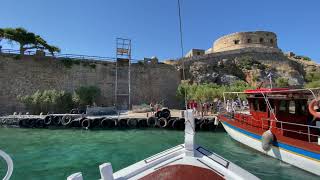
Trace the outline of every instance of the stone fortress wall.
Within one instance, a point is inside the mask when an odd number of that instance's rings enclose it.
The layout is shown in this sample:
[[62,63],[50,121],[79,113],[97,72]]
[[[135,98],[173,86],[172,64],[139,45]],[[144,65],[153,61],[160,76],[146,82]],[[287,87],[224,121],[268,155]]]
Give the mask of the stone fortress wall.
[[[97,105],[110,106],[114,105],[115,71],[115,63],[100,61],[89,61],[95,64],[95,69],[82,63],[78,64],[74,64],[69,69],[59,60],[48,57],[25,56],[21,59],[17,59],[11,56],[4,56],[0,54],[0,115],[15,112],[25,112],[26,110],[23,104],[19,103],[17,99],[17,95],[30,95],[34,93],[38,90],[46,90],[50,89],[63,90],[71,93],[81,86],[96,86],[100,88],[101,92],[101,96],[98,100]],[[181,81],[179,72],[172,65],[162,64],[154,64],[134,63],[131,67],[131,87],[132,93],[131,100],[133,105],[148,103],[153,100],[157,102],[163,101],[165,105],[171,108],[179,106],[176,99],[176,90]]]
[[277,41],[277,37],[275,33],[266,31],[255,31],[253,32],[239,32],[230,34],[222,37],[218,39],[213,43],[213,47],[211,49],[211,53],[221,52],[246,48],[261,48],[268,49],[272,51],[277,52],[281,51],[282,50],[278,49]]

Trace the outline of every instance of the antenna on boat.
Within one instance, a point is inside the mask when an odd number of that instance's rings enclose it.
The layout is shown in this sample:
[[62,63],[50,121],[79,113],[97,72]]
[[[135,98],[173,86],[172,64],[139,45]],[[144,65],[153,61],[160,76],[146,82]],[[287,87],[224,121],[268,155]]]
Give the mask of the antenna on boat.
[[273,76],[272,72],[268,72],[270,73],[266,76],[269,78],[270,85],[270,89],[272,89],[273,88],[272,83],[272,74]]
[[[180,40],[181,55],[182,61],[182,67],[183,81],[186,82],[185,70],[185,66],[183,58],[184,54],[183,40],[182,27],[181,9],[180,0],[176,0],[178,1],[178,10],[179,20],[179,24]],[[188,89],[184,88],[184,94],[185,108],[187,111],[187,90]]]

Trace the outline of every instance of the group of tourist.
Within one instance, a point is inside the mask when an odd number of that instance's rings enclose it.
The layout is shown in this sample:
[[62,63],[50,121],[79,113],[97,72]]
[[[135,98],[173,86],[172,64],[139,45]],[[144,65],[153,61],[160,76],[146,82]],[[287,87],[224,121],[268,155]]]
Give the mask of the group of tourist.
[[218,100],[214,102],[203,102],[205,103],[198,102],[194,100],[190,100],[189,102],[188,100],[187,107],[189,109],[193,109],[196,114],[196,115],[200,116],[204,116],[211,115],[215,113],[219,112],[222,107],[222,103],[221,100]]
[[[188,109],[193,109],[197,116],[205,116],[214,114],[220,112],[224,107],[223,103],[222,101],[217,99],[213,102],[205,102],[203,103],[192,100],[188,101],[187,106]],[[227,100],[226,103],[226,107],[225,107],[228,112],[234,112],[238,110],[241,110],[248,109],[248,102],[246,101],[242,101],[242,102],[238,99],[234,100]]]
[[226,103],[226,111],[229,112],[234,112],[238,110],[242,110],[250,108],[248,106],[248,102],[246,101],[242,101],[242,102],[238,99],[234,100],[227,100]]

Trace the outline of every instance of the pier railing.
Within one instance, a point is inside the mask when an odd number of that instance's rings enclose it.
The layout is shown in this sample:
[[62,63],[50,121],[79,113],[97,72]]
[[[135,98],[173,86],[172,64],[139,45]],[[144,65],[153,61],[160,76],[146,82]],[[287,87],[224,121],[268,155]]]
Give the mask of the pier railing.
[[[72,54],[52,53],[44,51],[41,52],[44,53],[39,56],[50,57],[60,59],[65,58],[63,59],[80,60],[87,61],[85,60],[92,61],[100,61],[115,62],[117,58],[113,57],[95,56],[88,55]],[[9,49],[1,49],[0,54],[16,55],[20,55],[20,51],[19,50]],[[37,55],[37,51],[33,50],[26,50],[23,54],[29,56],[33,56]],[[135,59],[131,59],[132,64],[133,63],[136,63],[140,60]]]
[[[247,114],[237,113],[233,115],[232,114],[234,120],[235,120],[243,124],[245,124],[253,127],[260,128],[263,130],[267,130],[270,128],[276,128],[282,132],[284,134],[290,135],[287,137],[292,137],[292,134],[296,134],[294,135],[299,136],[304,140],[310,142],[317,142],[319,137],[320,137],[319,132],[320,134],[320,127],[316,126],[309,125],[296,123],[280,121],[270,118],[261,118],[261,120],[258,120]],[[271,126],[271,124],[275,124],[275,126]],[[292,129],[288,129],[288,127],[294,128]],[[297,129],[299,130],[294,130]]]

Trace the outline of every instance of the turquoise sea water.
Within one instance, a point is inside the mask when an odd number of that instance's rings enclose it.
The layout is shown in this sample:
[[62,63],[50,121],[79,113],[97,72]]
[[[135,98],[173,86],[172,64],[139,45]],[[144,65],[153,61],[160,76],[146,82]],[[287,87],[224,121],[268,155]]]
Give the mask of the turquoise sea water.
[[[0,128],[0,149],[4,150],[13,158],[14,164],[13,180],[28,179],[66,179],[70,174],[81,171],[85,179],[99,179],[99,165],[105,162],[111,162],[113,166],[114,172],[118,170],[168,148],[182,143],[184,135],[182,131],[163,130],[159,129],[135,130],[92,130],[66,129],[30,129],[8,128]],[[197,143],[219,154],[249,171],[262,179],[319,179],[319,177],[264,155],[245,146],[231,139],[226,132],[221,130],[216,132],[197,132]],[[6,170],[4,161],[0,159],[0,178],[4,176]]]

